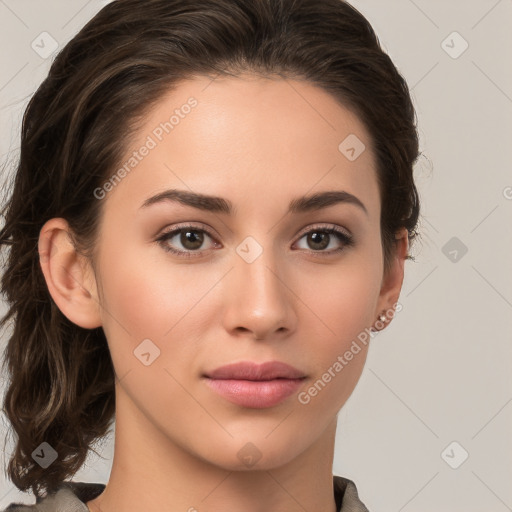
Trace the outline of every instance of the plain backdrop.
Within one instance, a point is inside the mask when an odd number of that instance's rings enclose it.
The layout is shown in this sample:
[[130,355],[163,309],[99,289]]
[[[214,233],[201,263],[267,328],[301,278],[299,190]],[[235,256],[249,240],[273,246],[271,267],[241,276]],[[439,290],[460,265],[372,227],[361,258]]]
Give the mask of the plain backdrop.
[[[361,499],[372,512],[453,512],[512,511],[512,248],[512,65],[512,0],[355,0],[351,3],[371,21],[383,46],[410,85],[418,116],[422,155],[414,170],[423,208],[419,229],[422,237],[414,247],[415,262],[406,262],[406,277],[400,301],[404,307],[389,327],[372,341],[365,370],[352,396],[339,414],[334,473],[355,480]],[[17,159],[21,116],[29,98],[46,75],[53,56],[36,53],[32,43],[49,34],[59,49],[106,3],[96,0],[0,0],[0,159]],[[104,458],[92,455],[73,480],[107,483],[113,455],[113,432],[97,448]],[[33,496],[18,491],[4,474],[10,451],[0,458],[0,508],[14,501],[34,503]],[[1,413],[0,438],[3,447],[9,423]],[[4,391],[6,376],[2,376],[1,387]]]

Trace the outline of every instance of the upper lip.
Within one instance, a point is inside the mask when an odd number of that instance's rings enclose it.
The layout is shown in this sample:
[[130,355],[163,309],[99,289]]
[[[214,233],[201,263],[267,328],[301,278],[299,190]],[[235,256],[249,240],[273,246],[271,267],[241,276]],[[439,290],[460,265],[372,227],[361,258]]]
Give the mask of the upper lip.
[[270,361],[259,364],[254,362],[242,362],[225,365],[205,374],[206,377],[213,379],[251,380],[256,381],[271,380],[280,378],[285,379],[295,379],[304,378],[305,374],[299,370],[283,362],[275,361]]

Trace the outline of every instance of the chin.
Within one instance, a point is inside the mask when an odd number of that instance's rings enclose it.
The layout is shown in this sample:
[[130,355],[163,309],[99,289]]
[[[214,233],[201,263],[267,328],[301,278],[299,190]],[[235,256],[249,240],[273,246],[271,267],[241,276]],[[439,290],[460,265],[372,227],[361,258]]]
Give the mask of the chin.
[[228,471],[261,471],[272,470],[284,466],[299,456],[311,444],[305,439],[297,439],[297,433],[286,432],[286,441],[280,436],[274,434],[268,435],[268,430],[260,436],[251,436],[251,440],[246,436],[231,438],[224,443],[212,443],[208,448],[208,453],[197,454],[202,458],[212,464]]

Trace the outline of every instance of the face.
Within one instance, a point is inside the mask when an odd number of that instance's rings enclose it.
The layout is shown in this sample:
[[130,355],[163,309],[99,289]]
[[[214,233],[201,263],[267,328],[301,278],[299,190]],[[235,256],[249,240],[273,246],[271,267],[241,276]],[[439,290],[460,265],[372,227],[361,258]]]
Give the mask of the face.
[[[125,168],[97,194],[104,207],[94,263],[100,314],[118,379],[116,393],[118,404],[127,403],[164,441],[200,459],[228,469],[245,469],[250,458],[259,458],[258,468],[269,468],[289,462],[321,439],[354,389],[364,366],[368,346],[356,340],[371,325],[385,305],[381,288],[384,276],[380,228],[381,206],[371,139],[359,119],[323,90],[307,82],[264,79],[246,75],[236,78],[198,78],[182,83],[158,103],[147,116],[122,164]],[[327,194],[315,201],[307,201],[315,194]],[[194,193],[220,199],[194,197]]]

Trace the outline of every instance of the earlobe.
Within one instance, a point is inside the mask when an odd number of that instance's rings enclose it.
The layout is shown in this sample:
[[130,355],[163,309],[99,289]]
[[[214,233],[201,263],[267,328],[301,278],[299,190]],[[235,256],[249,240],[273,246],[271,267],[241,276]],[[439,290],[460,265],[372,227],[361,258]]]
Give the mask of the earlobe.
[[[402,228],[395,236],[395,253],[390,268],[383,278],[381,288],[377,309],[374,316],[384,325],[388,325],[394,316],[395,304],[397,304],[400,294],[404,277],[404,268],[405,260],[408,254],[409,246],[408,232],[406,228]],[[381,317],[385,317],[384,321]]]
[[88,261],[80,254],[76,250],[69,235],[70,229],[66,220],[62,218],[53,218],[46,222],[39,233],[38,248],[41,268],[50,294],[60,310],[70,321],[83,328],[92,329],[102,325],[95,277]]

